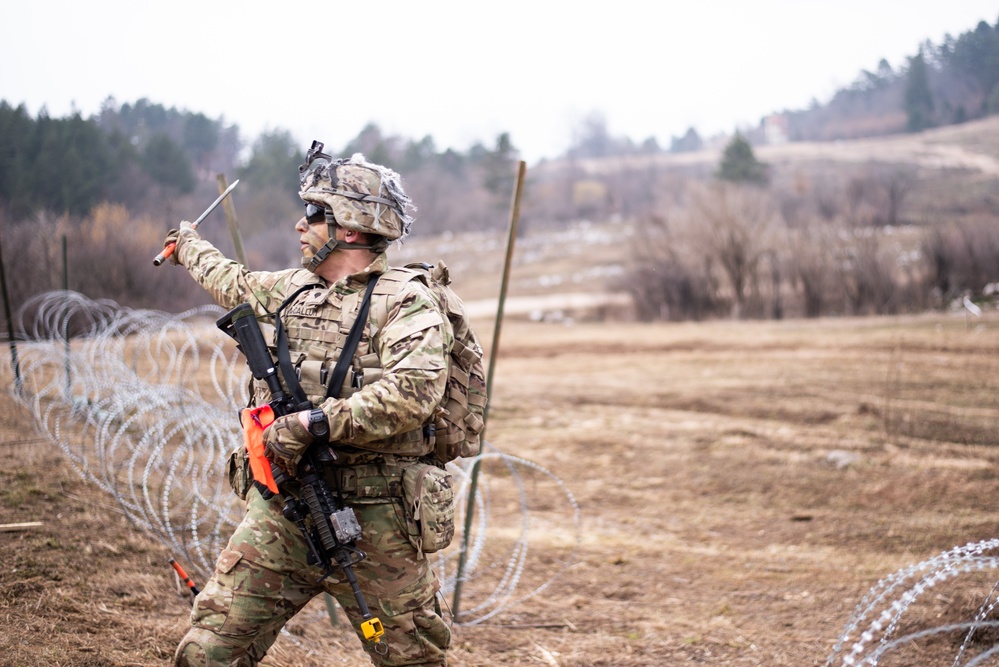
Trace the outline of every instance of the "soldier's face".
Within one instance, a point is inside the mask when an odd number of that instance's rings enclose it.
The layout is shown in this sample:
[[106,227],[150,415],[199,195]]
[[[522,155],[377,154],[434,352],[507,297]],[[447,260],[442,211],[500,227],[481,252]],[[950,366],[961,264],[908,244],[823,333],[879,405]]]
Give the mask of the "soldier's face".
[[305,215],[296,224],[295,229],[299,232],[301,249],[305,260],[311,259],[329,239],[328,230],[329,229],[321,209],[317,212],[312,210],[307,206]]

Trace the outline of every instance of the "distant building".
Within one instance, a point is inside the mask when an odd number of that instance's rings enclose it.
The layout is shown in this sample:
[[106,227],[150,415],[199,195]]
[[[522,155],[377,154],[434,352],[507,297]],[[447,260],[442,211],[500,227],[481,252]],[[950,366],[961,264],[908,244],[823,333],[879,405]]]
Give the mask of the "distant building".
[[763,118],[763,130],[765,143],[770,144],[782,144],[789,142],[789,125],[787,116],[784,114],[772,114]]

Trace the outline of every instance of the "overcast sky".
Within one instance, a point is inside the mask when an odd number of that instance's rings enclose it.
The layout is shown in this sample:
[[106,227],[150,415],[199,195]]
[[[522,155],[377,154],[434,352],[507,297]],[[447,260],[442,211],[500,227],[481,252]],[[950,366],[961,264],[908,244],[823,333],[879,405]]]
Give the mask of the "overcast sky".
[[770,111],[805,108],[813,98],[823,101],[884,58],[896,69],[928,39],[935,43],[973,28],[980,19],[994,25],[999,17],[999,2],[976,0],[730,0],[503,1],[497,2],[410,0],[295,2],[176,0],[155,3],[64,0],[2,1],[0,14],[0,98],[15,106],[24,103],[33,117],[44,105],[51,117],[64,117],[74,109],[89,117],[109,95],[121,103],[143,99],[238,124],[246,140],[265,130],[286,129],[305,147],[315,137],[338,151],[370,121],[387,133],[415,139],[431,134],[438,148],[465,150],[478,140],[491,147],[500,132],[507,131],[528,162],[564,153],[584,118],[602,113],[611,134],[641,141],[653,135],[663,147],[693,125],[703,137],[757,124]]

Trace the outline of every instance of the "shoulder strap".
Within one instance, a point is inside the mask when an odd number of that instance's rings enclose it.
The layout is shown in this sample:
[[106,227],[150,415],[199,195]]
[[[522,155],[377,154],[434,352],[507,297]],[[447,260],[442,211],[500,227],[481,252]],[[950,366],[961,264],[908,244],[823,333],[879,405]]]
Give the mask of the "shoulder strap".
[[[391,267],[380,276],[379,286],[374,292],[375,296],[388,297],[393,296],[399,292],[403,285],[414,279],[421,278],[424,274],[407,266],[408,267]],[[388,318],[388,300],[383,298],[373,300],[373,320],[376,327],[383,328]]]
[[327,388],[326,396],[334,398],[338,397],[351,362],[361,337],[367,317],[372,293],[379,276],[375,274],[370,276],[358,313],[345,342],[344,346],[337,361]]
[[300,287],[284,300],[274,313],[275,323],[275,343],[279,367],[291,394],[299,406],[307,404],[308,400],[298,380],[297,374],[291,363],[287,335],[280,317],[280,312],[301,293],[309,288],[322,287],[317,284],[308,284]]

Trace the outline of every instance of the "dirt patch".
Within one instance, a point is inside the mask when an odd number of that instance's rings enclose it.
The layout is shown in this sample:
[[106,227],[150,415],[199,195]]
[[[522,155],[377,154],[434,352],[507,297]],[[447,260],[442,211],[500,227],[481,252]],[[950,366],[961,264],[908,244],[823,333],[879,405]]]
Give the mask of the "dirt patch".
[[[487,439],[500,450],[535,462],[556,473],[573,493],[581,512],[581,540],[572,565],[542,593],[479,625],[456,627],[452,664],[464,666],[525,665],[822,665],[862,595],[883,577],[954,546],[995,536],[999,413],[999,318],[991,314],[974,322],[947,315],[889,319],[661,325],[556,325],[513,322],[503,329],[503,351],[496,368]],[[41,521],[42,527],[0,534],[0,665],[166,665],[186,627],[189,603],[166,564],[170,554],[127,522],[111,497],[79,479],[55,446],[37,440],[27,410],[10,406],[0,429],[0,524]],[[292,625],[266,660],[269,665],[366,665],[351,634],[322,618],[320,603]],[[907,630],[971,619],[996,580],[994,571],[941,585],[906,616]],[[555,491],[541,484],[530,490],[538,520],[550,528],[532,544],[533,564],[524,572],[521,590],[532,590],[574,550]],[[933,637],[884,658],[885,665],[951,664],[963,634]],[[975,638],[979,649],[993,644],[995,631]]]

